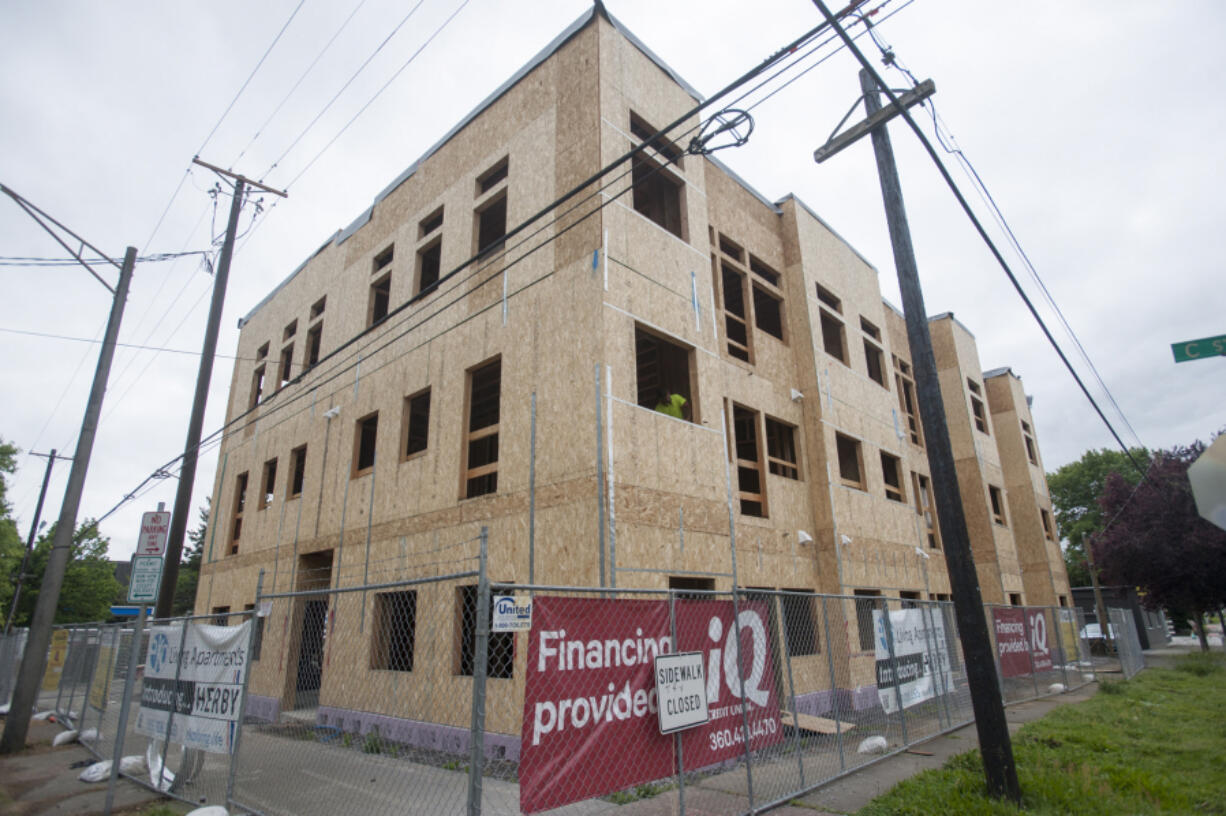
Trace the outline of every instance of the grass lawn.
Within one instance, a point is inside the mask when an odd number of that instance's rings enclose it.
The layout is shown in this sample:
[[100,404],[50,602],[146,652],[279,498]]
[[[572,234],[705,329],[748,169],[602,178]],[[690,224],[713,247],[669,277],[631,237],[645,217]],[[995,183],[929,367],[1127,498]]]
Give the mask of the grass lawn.
[[1220,651],[1183,657],[1175,670],[1147,669],[1129,681],[1103,681],[1098,694],[1086,703],[1059,708],[1041,720],[1024,726],[1012,741],[1023,798],[1021,809],[987,797],[978,750],[954,757],[942,769],[924,772],[901,784],[859,811],[857,816],[973,814],[1066,814],[1115,816],[1119,814],[1226,814],[1226,664]]

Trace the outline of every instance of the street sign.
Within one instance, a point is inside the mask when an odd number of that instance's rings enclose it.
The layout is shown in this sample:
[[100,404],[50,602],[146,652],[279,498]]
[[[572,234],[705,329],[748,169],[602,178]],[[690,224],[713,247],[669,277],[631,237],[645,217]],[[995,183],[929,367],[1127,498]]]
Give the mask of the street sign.
[[1181,342],[1172,344],[1175,362],[1178,363],[1208,357],[1226,355],[1226,335],[1217,336]]
[[171,517],[171,513],[167,512],[153,511],[142,514],[140,533],[135,551],[137,555],[162,556],[165,552]]
[[140,606],[126,606],[112,605],[110,608],[111,615],[117,617],[135,617],[139,615],[140,610]]
[[1226,435],[1221,435],[1190,465],[1187,472],[1198,511],[1201,516],[1222,529],[1226,529]]
[[163,560],[160,556],[134,555],[132,559],[127,601],[131,603],[142,604],[155,604],[158,598],[162,570]]

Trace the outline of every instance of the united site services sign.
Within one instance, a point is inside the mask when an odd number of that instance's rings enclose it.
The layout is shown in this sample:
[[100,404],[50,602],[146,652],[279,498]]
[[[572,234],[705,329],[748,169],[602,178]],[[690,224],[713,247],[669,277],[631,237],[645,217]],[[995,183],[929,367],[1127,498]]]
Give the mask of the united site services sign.
[[202,624],[189,624],[185,637],[181,626],[152,626],[145,664],[145,672],[136,726],[137,733],[209,752],[227,754],[233,751],[244,679],[249,664],[250,620],[238,626],[227,627]]
[[[656,673],[657,658],[681,652],[697,653],[679,662],[688,668],[671,679],[693,683],[696,664],[710,721],[680,732],[680,740],[686,769],[707,767],[744,754],[746,730],[753,751],[784,739],[775,684],[767,674],[773,664],[768,629],[768,605],[759,601],[740,602],[736,622],[731,601],[676,600],[676,649],[672,641],[668,601],[536,596],[528,648],[519,781],[522,812],[534,813],[672,775],[676,770],[675,737],[659,733],[660,706],[674,700],[673,715],[676,723],[692,717],[693,692],[665,690]],[[744,722],[741,716],[743,700],[748,711]]]

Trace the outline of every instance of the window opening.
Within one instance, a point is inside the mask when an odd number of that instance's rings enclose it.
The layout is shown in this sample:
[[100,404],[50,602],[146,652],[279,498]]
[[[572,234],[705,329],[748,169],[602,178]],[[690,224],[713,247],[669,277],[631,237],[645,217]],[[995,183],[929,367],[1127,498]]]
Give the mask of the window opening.
[[738,482],[738,497],[742,514],[750,516],[763,517],[767,516],[765,494],[762,476],[762,465],[759,453],[757,412],[732,404],[732,421],[734,440],[734,453]]
[[693,422],[698,421],[693,391],[692,366],[693,350],[636,326],[635,339],[637,405],[654,410]]
[[324,314],[326,303],[326,296],[321,298],[310,307],[310,320],[314,321]]
[[[508,178],[509,168],[509,159],[505,157],[494,166],[483,173],[477,180],[478,196],[487,193],[492,190],[502,182]],[[441,210],[438,214],[438,220],[441,224],[442,215]]]
[[818,297],[820,302],[834,311],[819,307],[819,318],[822,335],[823,345],[825,352],[847,366],[848,360],[844,324],[835,314],[841,312],[841,301],[818,283]]
[[288,487],[287,498],[297,498],[302,494],[305,475],[305,469],[307,446],[303,445],[291,451],[290,476]]
[[354,477],[362,476],[371,471],[375,463],[378,423],[378,412],[374,412],[358,420],[356,424],[353,472]]
[[753,288],[755,323],[758,328],[782,341],[784,338],[782,298],[767,291],[764,287],[755,284]]
[[842,313],[841,304],[841,300],[829,290],[819,283],[816,284],[817,294],[819,301],[827,306],[835,312],[840,314]]
[[808,590],[785,590],[785,593],[804,593],[802,594],[781,594],[781,601],[786,641],[789,655],[795,657],[820,654],[819,638],[816,631],[814,597]]
[[306,355],[305,366],[309,368],[317,364],[320,358],[322,339],[322,321],[314,325],[308,330],[307,337]]
[[255,630],[253,636],[250,653],[252,662],[260,661],[264,631],[265,617],[256,614],[255,604],[246,604],[244,607],[244,612],[248,613],[248,617],[253,623]]
[[939,549],[940,545],[939,528],[937,524],[936,514],[932,499],[930,481],[928,477],[912,471],[916,511],[924,520],[929,549]]
[[664,170],[661,165],[638,153],[632,160],[633,209],[684,241],[682,222],[682,197],[683,183]]
[[1011,606],[1022,606],[1022,597],[1020,593],[1010,593],[1009,595],[1010,601]]
[[1045,538],[1052,541],[1056,541],[1055,531],[1052,522],[1051,516],[1046,509],[1040,508],[1041,523],[1044,533]]
[[390,271],[371,285],[368,312],[367,327],[372,326],[384,320],[389,312],[390,298],[390,287],[391,275]]
[[918,608],[921,597],[921,593],[917,591],[899,591],[901,609],[911,609]]
[[880,608],[880,598],[881,592],[877,590],[857,590],[852,591],[856,597],[855,601],[858,635],[860,651],[875,651],[875,629],[873,619],[873,612]]
[[1021,424],[1027,456],[1031,464],[1038,465],[1037,453],[1035,444],[1031,429],[1027,422],[1021,420]]
[[880,345],[881,335],[880,330],[872,323],[861,316],[860,321],[861,329],[866,336],[863,341],[866,359],[867,375],[877,384],[888,390],[888,385],[884,369],[884,355]]
[[244,472],[236,477],[234,501],[234,509],[232,513],[230,544],[230,554],[237,554],[241,537],[245,505],[246,492],[248,483],[248,473]]
[[730,355],[747,362],[752,362],[752,354],[749,335],[745,301],[745,275],[726,261],[721,261],[723,295],[727,349]]
[[651,140],[658,129],[649,124],[635,113],[630,112],[630,132],[639,142],[646,143],[666,159],[669,163],[678,164],[685,153],[663,135]]
[[288,340],[295,336],[297,328],[297,320],[295,320],[286,326],[283,332],[283,341]]
[[262,483],[262,487],[258,504],[258,509],[264,509],[270,505],[274,500],[275,496],[275,487],[277,471],[277,459],[275,458],[265,462],[263,469]]
[[496,492],[498,475],[500,412],[500,359],[471,371],[469,375],[469,416],[464,448],[464,497],[470,498]]
[[896,356],[893,358],[895,369],[895,380],[898,394],[899,408],[904,418],[909,436],[912,443],[922,448],[923,444],[922,427],[918,414],[914,380],[910,375],[910,366]]
[[752,272],[773,286],[778,287],[780,282],[780,274],[764,262],[752,254],[750,254],[749,259],[750,268]]
[[507,197],[502,195],[482,208],[477,215],[477,255],[482,256],[495,252],[503,246],[507,229]]
[[374,257],[372,267],[372,273],[376,273],[391,265],[394,258],[394,245],[389,245],[387,248]]
[[255,369],[253,376],[251,394],[249,401],[249,410],[253,409],[260,404],[262,397],[263,387],[265,376],[265,365],[262,364]]
[[840,478],[843,485],[861,490],[865,489],[861,451],[861,444],[858,440],[836,433],[836,446],[839,465]]
[[986,435],[990,433],[980,387],[977,383],[968,378],[967,383],[971,392],[970,399],[971,407],[975,425],[978,430]]
[[799,471],[794,436],[796,427],[770,417],[765,417],[765,430],[769,473],[792,479],[799,480]]
[[[474,584],[456,588],[459,595],[459,614],[460,644],[458,674],[468,676],[473,674],[476,649],[476,622],[478,606],[478,589]],[[514,632],[490,632],[488,637],[487,658],[487,676],[491,678],[509,678],[513,676],[514,660]],[[492,623],[493,605],[491,592],[490,617]]]
[[711,596],[699,593],[706,591],[715,591],[715,578],[690,576],[668,576],[668,586],[678,600],[708,600]]
[[1001,489],[995,486],[989,485],[988,487],[994,523],[1003,526],[1007,526],[1007,524],[1004,507],[1003,495]]
[[418,280],[417,293],[428,291],[436,285],[440,277],[441,267],[441,237],[417,252],[417,276]]
[[292,377],[293,344],[291,343],[282,350],[280,360],[278,389],[283,388],[288,384]]
[[419,239],[426,237],[442,226],[444,218],[444,208],[440,206],[437,210],[419,222]]
[[231,610],[230,606],[215,606],[212,610],[213,620],[214,624],[220,626],[226,626],[228,623],[228,618]]
[[403,458],[407,458],[426,450],[428,446],[428,431],[431,396],[431,392],[428,388],[423,391],[406,398],[404,407]]
[[719,247],[721,252],[730,257],[740,264],[744,264],[744,252],[742,248],[726,236],[720,233],[719,238]]
[[377,593],[374,599],[374,627],[369,668],[377,670],[412,672],[414,662],[417,591],[412,590],[404,591]]
[[881,460],[886,498],[898,502],[906,502],[903,488],[901,463],[899,458],[882,451],[880,455]]

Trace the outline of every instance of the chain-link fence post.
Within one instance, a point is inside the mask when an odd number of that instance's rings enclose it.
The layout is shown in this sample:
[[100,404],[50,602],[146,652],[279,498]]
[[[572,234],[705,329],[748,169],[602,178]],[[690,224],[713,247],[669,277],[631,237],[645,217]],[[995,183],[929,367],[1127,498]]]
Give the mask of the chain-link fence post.
[[822,612],[829,677],[829,686],[832,697],[832,708],[834,715],[836,740],[840,761],[840,771],[846,771],[846,759],[844,749],[841,718],[842,714],[841,707],[838,702],[838,691],[833,652],[826,597],[822,595]]
[[748,701],[744,683],[745,678],[742,657],[739,614],[739,603],[738,599],[739,589],[734,583],[732,590],[733,619],[732,624],[732,639],[734,644],[739,695],[741,699],[741,715],[744,740],[744,751],[746,763],[746,772],[747,792],[751,813],[754,809],[755,801],[752,768],[752,753],[750,749],[751,733],[748,724]]
[[[677,732],[673,736],[677,760],[678,799],[679,813],[683,816],[686,812],[685,801],[684,762],[683,747],[681,733]],[[672,651],[675,653],[679,651],[676,620],[675,595],[674,590],[669,590],[668,595],[670,631],[672,642]]]
[[[805,787],[805,779],[802,748],[800,735],[799,710],[796,697],[792,663],[792,651],[785,632],[781,645],[783,651],[790,697],[793,716],[793,737],[794,747],[797,757],[799,777],[799,788]],[[774,595],[775,615],[775,620],[783,620],[782,600],[780,595]]]
[[1059,607],[1052,607],[1053,613],[1053,617],[1056,622],[1056,639],[1057,645],[1061,658],[1061,667],[1062,683],[1066,691],[1070,690],[1068,675],[1068,650],[1064,643],[1063,634],[1063,629],[1066,622],[1064,610]]
[[[933,674],[933,691],[947,706],[947,697],[944,685],[944,673],[941,669],[941,657],[934,648],[935,640],[931,615],[931,602],[921,601],[915,606],[921,615],[925,640],[925,647],[928,654],[930,667]],[[936,709],[938,724],[938,728],[942,730],[949,725],[948,710],[946,709],[945,723],[943,725],[941,717],[942,706],[938,702]]]
[[482,526],[480,534],[480,553],[475,626],[475,651],[473,663],[473,684],[470,741],[470,758],[467,813],[471,816],[480,816],[481,810],[486,700],[486,683],[488,668],[489,629],[491,616],[490,605],[490,585],[488,571],[488,527]]
[[1026,640],[1026,649],[1030,667],[1030,671],[1035,698],[1039,698],[1039,687],[1036,667],[1034,662],[1035,634],[1033,630],[1033,621],[1028,607],[1022,607],[1023,613],[1023,629]]
[[142,604],[138,615],[129,656],[129,664],[122,692],[122,700],[112,756],[112,764],[104,808],[104,816],[110,816],[113,807],[115,788],[118,780],[120,764],[121,764],[133,689],[139,663],[141,639],[148,607]]
[[260,606],[265,573],[262,567],[258,573],[256,594],[251,618],[249,619],[250,629],[247,647],[247,657],[238,711],[235,736],[231,751],[226,788],[226,804],[228,809],[232,804],[236,769],[245,723],[245,715],[247,704],[247,697],[251,676],[254,670],[252,658],[260,616]]
[[[162,750],[160,768],[158,774],[158,785],[159,791],[166,774],[166,762],[168,757],[174,720],[179,706],[179,696],[181,675],[187,630],[191,622],[185,618],[181,622],[181,633],[172,694],[172,702],[168,715]],[[177,773],[171,783],[171,791],[178,787],[178,776]]]
[[901,728],[902,745],[909,744],[904,706],[902,696],[900,679],[898,669],[889,605],[887,599],[883,598],[881,600],[883,626],[886,636],[889,658]]
[[[68,669],[70,665],[70,660],[73,650],[73,641],[74,631],[68,627],[64,627],[68,634],[65,645],[65,653],[63,662],[60,667],[59,677],[57,681],[57,690],[56,699],[53,710],[57,717],[63,716],[65,712],[61,707],[63,696],[65,681],[69,674]],[[52,649],[55,645],[52,641]]]

